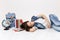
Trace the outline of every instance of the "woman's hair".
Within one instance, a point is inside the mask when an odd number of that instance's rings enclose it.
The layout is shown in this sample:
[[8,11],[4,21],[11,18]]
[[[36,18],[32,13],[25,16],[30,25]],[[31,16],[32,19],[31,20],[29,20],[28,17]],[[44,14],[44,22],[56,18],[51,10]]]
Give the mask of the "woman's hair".
[[29,29],[33,27],[30,27],[27,25],[27,22],[30,22],[28,21],[25,22],[20,25],[20,27],[24,30],[28,31],[31,30]]

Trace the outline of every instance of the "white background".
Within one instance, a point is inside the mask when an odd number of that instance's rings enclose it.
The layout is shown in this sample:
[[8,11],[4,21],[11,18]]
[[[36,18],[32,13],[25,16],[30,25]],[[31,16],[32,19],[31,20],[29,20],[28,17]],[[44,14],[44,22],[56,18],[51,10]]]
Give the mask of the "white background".
[[2,29],[2,27],[1,23],[4,18],[5,20],[5,14],[7,14],[9,12],[13,13],[13,11],[16,15],[17,19],[23,19],[24,21],[32,19],[31,18],[31,16],[36,15],[40,13],[44,13],[44,14],[48,15],[52,13],[55,14],[60,18],[60,0],[0,0],[0,28],[1,26],[0,31],[0,40],[60,40],[60,33],[55,31],[56,30],[50,29],[42,30],[38,30],[34,32],[30,33],[32,32],[24,32],[26,31],[18,32],[14,32],[13,30],[5,31]]

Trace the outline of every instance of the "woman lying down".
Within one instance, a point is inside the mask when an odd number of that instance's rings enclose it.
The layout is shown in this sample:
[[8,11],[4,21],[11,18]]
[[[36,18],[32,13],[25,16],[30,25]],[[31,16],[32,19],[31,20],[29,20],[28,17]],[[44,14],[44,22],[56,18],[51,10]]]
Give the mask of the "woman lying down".
[[[35,30],[40,29],[52,28],[58,31],[60,31],[60,22],[56,16],[57,15],[51,14],[49,16],[50,22],[48,19],[44,14],[40,14],[36,16],[32,16],[31,21],[27,21],[22,24],[21,27],[22,29],[30,32],[34,32]],[[42,19],[42,21],[40,21],[38,22],[39,19]],[[42,23],[43,19],[45,21]]]

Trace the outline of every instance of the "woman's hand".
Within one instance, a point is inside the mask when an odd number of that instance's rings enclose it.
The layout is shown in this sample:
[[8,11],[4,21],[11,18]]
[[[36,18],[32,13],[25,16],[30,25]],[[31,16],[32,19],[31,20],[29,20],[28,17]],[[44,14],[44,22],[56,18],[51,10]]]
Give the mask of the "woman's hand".
[[35,27],[34,27],[32,28],[28,31],[33,32],[37,30]]

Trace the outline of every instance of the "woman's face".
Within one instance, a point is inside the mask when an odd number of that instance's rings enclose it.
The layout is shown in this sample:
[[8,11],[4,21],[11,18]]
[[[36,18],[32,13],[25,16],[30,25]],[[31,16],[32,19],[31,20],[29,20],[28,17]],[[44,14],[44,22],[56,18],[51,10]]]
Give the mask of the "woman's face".
[[27,22],[27,24],[30,28],[31,27],[34,25],[34,22]]

